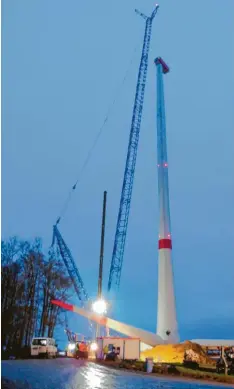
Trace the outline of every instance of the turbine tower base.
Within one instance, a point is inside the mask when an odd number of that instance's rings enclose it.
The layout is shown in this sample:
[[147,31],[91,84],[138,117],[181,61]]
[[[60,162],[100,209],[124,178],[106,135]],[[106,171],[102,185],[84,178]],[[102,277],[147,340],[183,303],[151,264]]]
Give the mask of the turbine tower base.
[[172,265],[171,258],[171,249],[164,248],[159,250],[158,263],[158,301],[157,324],[157,334],[164,340],[168,343],[173,344],[179,343],[178,324],[177,325],[175,302]]

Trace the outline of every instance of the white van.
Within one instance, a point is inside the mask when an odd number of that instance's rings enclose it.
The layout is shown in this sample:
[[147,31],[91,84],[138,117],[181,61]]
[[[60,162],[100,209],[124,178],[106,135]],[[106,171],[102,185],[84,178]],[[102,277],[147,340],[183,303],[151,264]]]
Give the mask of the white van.
[[33,357],[37,356],[39,357],[40,356],[48,358],[53,357],[51,358],[56,358],[57,354],[57,345],[55,344],[55,340],[51,338],[41,337],[35,337],[32,339],[31,348],[31,356]]

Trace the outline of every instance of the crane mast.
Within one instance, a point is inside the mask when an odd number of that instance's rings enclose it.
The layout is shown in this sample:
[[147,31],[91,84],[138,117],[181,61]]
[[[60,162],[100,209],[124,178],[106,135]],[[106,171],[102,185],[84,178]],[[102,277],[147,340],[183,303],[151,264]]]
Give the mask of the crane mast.
[[108,192],[104,191],[103,202],[102,222],[101,232],[101,236],[100,255],[99,267],[98,286],[98,298],[100,299],[102,296],[102,287],[103,271],[103,267],[104,249],[105,229],[106,210],[106,203],[107,193]]
[[123,182],[118,216],[115,237],[108,283],[108,292],[114,283],[118,289],[120,283],[121,274],[127,230],[128,223],[131,201],[134,177],[139,137],[141,122],[147,73],[148,63],[148,57],[151,37],[152,23],[158,9],[158,5],[157,4],[154,10],[150,17],[147,16],[137,10],[136,13],[143,17],[146,22],[142,52],[139,70],[134,103],[133,110],[127,156]]
[[[98,300],[101,300],[102,296],[102,289],[103,273],[103,269],[104,249],[105,230],[106,210],[106,205],[107,193],[108,192],[104,191],[103,202],[102,220],[101,235],[100,255],[99,267],[98,286]],[[96,338],[100,336],[100,326],[97,322],[96,331]]]
[[68,329],[65,329],[65,332],[67,336],[68,340],[68,341],[72,343],[76,341],[76,334],[75,334]]

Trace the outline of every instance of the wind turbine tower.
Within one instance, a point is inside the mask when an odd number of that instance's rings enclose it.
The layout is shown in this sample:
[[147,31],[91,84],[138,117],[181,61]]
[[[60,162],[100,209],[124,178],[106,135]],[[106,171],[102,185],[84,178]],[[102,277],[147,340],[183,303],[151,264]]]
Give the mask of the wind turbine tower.
[[168,169],[166,134],[165,109],[164,96],[163,75],[169,72],[169,68],[163,60],[159,56],[155,61],[157,72],[157,141],[158,175],[159,218],[158,256],[158,298],[157,321],[157,335],[161,336],[166,341],[170,343],[178,343],[179,339],[176,310],[172,264],[171,255],[172,248],[171,227],[170,219],[169,196]]

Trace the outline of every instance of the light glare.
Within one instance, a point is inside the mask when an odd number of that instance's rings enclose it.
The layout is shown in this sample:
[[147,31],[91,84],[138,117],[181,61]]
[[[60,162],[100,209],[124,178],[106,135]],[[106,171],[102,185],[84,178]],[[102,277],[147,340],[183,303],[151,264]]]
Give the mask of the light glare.
[[95,343],[91,343],[90,348],[92,351],[96,351],[98,348],[98,347],[97,343],[93,342]]
[[94,312],[98,314],[102,314],[106,313],[107,309],[107,304],[104,300],[100,299],[100,300],[95,301],[92,306]]
[[68,345],[68,349],[71,351],[75,349],[75,344],[71,343]]

